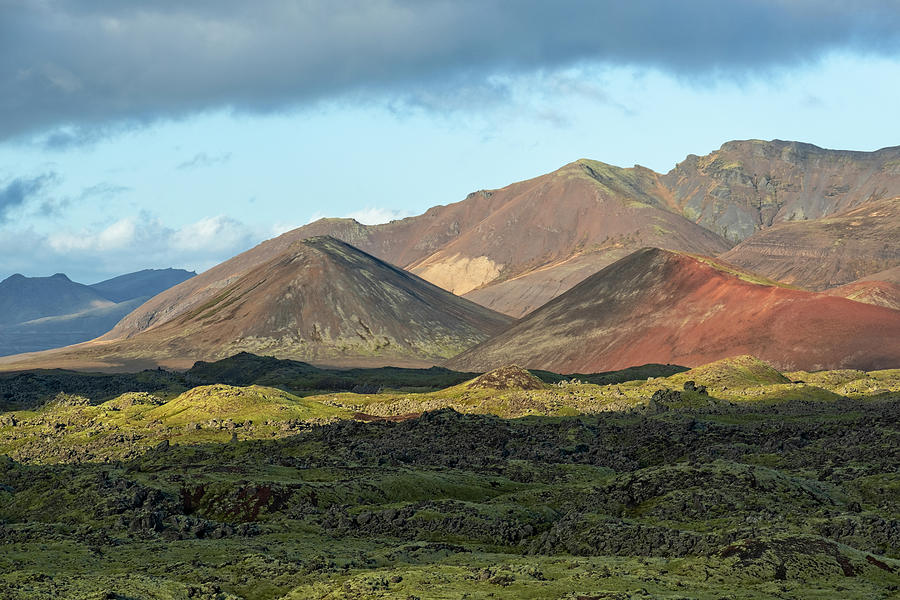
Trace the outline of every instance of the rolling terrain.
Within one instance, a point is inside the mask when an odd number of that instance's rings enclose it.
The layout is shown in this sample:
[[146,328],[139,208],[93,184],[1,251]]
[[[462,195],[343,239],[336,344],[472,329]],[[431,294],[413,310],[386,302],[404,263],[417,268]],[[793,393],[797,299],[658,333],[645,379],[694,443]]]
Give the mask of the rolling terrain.
[[752,354],[782,369],[890,368],[900,363],[900,311],[791,288],[769,281],[708,258],[649,248],[635,253],[597,273],[486,342],[467,351],[446,363],[449,368],[482,372],[512,362],[527,367],[565,373],[610,370],[650,362],[693,366],[737,354]]
[[900,309],[900,266],[898,266],[863,277],[853,282],[834,288],[825,291],[825,293],[867,303],[896,309]]

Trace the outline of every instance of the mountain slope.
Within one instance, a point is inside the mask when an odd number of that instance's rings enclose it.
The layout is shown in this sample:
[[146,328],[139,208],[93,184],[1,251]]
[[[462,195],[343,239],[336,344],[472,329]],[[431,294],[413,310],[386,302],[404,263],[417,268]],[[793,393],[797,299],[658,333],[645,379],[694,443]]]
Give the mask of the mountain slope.
[[285,251],[218,290],[215,296],[166,322],[122,340],[93,342],[71,349],[69,357],[86,361],[114,362],[123,359],[137,359],[166,364],[223,358],[243,351],[328,364],[352,365],[402,363],[436,363],[480,342],[509,325],[511,319],[456,296],[398,268],[392,266],[332,237],[315,237],[292,244]]
[[870,201],[900,196],[900,147],[885,148],[874,152],[859,152],[825,149],[799,142],[746,140],[726,142],[719,150],[702,157],[690,155],[662,178],[662,184],[672,193],[673,207],[690,219],[733,241],[743,240],[757,231],[781,222],[821,218],[856,207]]
[[564,372],[594,372],[653,362],[693,366],[740,354],[751,354],[781,369],[882,368],[900,365],[900,311],[780,286],[713,260],[651,248],[641,250],[602,270],[534,312],[495,337],[447,362],[448,368],[485,371],[512,362],[530,368]]
[[658,187],[656,174],[645,168],[622,169],[594,161],[579,160],[545,176],[511,185],[491,193],[496,203],[493,211],[474,227],[426,258],[410,266],[411,270],[440,285],[490,308],[518,317],[531,311],[605,266],[642,247],[650,245],[685,251],[714,254],[728,248],[724,240],[669,211],[660,197],[665,193]]
[[433,207],[421,215],[370,227],[349,219],[322,219],[268,241],[158,296],[122,323],[110,337],[126,337],[169,320],[207,300],[249,270],[270,259],[299,239],[328,234],[390,263],[406,269],[439,286],[508,315],[520,317],[567,290],[594,272],[642,247],[651,246],[704,255],[722,254],[733,244],[718,234],[738,242],[758,230],[789,219],[819,218],[881,198],[900,195],[900,148],[888,148],[870,153],[827,150],[794,142],[749,140],[725,143],[721,149],[704,157],[690,156],[664,176],[642,167],[620,168],[584,158],[547,174],[498,189],[477,191],[458,203]]
[[731,250],[721,255],[722,259],[741,267],[780,281],[814,290],[821,290],[846,284],[866,276],[900,265],[900,197],[868,202],[861,206],[838,214],[817,220],[779,223],[750,237]]
[[900,310],[900,266],[866,276],[850,283],[824,291],[828,294],[870,304],[892,308]]
[[170,268],[166,269],[147,269],[123,275],[88,286],[113,302],[122,302],[139,298],[149,298],[196,275],[195,272],[178,269]]

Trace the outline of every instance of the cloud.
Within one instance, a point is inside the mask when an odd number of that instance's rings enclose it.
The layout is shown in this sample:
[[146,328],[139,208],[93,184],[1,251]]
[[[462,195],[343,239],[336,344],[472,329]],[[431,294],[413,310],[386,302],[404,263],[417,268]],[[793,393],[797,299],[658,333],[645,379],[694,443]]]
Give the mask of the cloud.
[[[59,181],[58,174],[50,172],[33,177],[19,177],[12,180],[0,187],[0,223],[8,221],[11,213],[15,210],[24,206],[31,200],[36,198],[50,186]],[[46,206],[48,211],[51,205],[44,201]],[[38,208],[43,212],[45,208]]]
[[393,220],[400,219],[412,215],[407,211],[403,211],[373,207],[369,207],[347,214],[346,217],[354,219],[362,224],[371,225],[386,223]]
[[202,271],[247,249],[269,236],[267,231],[258,231],[229,217],[213,216],[176,228],[167,226],[151,215],[144,213],[81,229],[58,230],[48,234],[27,230],[4,230],[0,238],[0,254],[3,258],[1,278],[18,271],[32,276],[65,272],[76,281],[91,282],[146,268],[174,267]]
[[212,166],[226,163],[231,159],[232,153],[228,152],[215,155],[209,155],[205,152],[201,152],[192,157],[192,158],[177,165],[175,169],[182,170],[188,170],[192,169]]
[[174,248],[187,251],[226,252],[231,249],[245,244],[248,236],[248,230],[243,224],[233,219],[222,216],[215,216],[206,218],[175,231],[171,237],[171,243]]
[[623,2],[619,0],[349,0],[337,3],[278,0],[210,0],[186,3],[167,0],[120,2],[85,0],[11,0],[0,4],[0,139],[44,132],[43,144],[59,149],[90,142],[120,127],[138,126],[160,118],[176,118],[211,109],[230,108],[241,111],[272,111],[339,97],[387,100],[406,97],[436,108],[471,105],[504,93],[503,77],[588,63],[649,67],[688,77],[744,74],[813,61],[830,52],[844,51],[896,56],[900,47],[900,4],[892,0],[746,0],[741,2],[650,0]]

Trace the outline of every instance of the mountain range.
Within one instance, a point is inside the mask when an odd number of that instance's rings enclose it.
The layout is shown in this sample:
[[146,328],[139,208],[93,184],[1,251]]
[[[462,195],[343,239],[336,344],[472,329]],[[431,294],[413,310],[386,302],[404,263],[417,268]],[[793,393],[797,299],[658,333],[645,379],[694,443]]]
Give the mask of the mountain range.
[[793,288],[767,280],[712,259],[651,248],[634,253],[599,272],[522,319],[498,336],[455,357],[446,365],[457,370],[486,371],[511,363],[563,373],[608,371],[645,363],[699,365],[732,355],[752,355],[784,370],[873,369],[895,364],[900,356],[900,311]]
[[328,364],[434,364],[453,357],[448,365],[473,369],[492,368],[514,356],[524,366],[568,372],[613,369],[650,362],[675,362],[690,366],[734,354],[755,354],[784,369],[877,368],[900,362],[900,350],[890,339],[900,322],[900,294],[896,271],[900,264],[900,147],[867,153],[827,150],[797,142],[731,141],[705,157],[689,156],[666,175],[642,167],[622,168],[583,158],[542,176],[494,190],[481,190],[454,204],[433,207],[421,215],[370,227],[349,219],[322,219],[270,240],[162,292],[137,308],[97,341],[28,360],[85,362],[96,365],[149,363],[188,366],[191,360],[220,358],[242,350]]
[[178,269],[147,269],[90,285],[74,282],[61,272],[49,277],[26,277],[20,274],[15,274],[0,282],[0,356],[41,350],[74,344],[95,338],[107,332],[123,317],[160,292],[195,275],[195,273]]

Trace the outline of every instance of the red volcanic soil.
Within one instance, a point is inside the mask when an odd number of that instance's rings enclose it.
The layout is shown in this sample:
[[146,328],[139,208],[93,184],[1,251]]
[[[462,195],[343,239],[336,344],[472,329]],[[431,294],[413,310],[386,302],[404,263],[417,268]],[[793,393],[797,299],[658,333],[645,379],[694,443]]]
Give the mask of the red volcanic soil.
[[650,248],[641,250],[609,266],[513,325],[508,330],[448,361],[447,366],[453,369],[483,371],[514,362],[530,369],[545,369],[560,373],[609,371],[645,363],[668,363],[696,366],[734,355],[751,354],[782,370],[808,370],[850,368],[867,370],[900,366],[900,311],[776,285],[710,259]]

